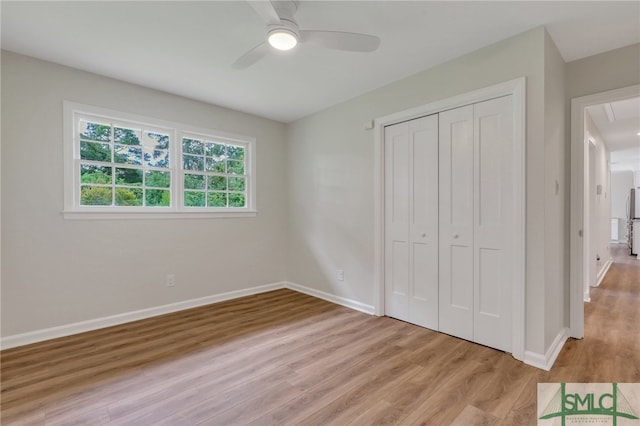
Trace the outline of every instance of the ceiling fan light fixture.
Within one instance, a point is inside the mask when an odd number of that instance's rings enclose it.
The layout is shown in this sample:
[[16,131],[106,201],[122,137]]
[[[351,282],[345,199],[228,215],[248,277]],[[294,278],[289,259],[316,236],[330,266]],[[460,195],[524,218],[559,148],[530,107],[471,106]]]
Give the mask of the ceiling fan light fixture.
[[298,41],[298,37],[294,32],[287,29],[282,28],[278,28],[273,30],[269,32],[267,39],[269,44],[276,49],[285,51],[292,49],[297,45]]

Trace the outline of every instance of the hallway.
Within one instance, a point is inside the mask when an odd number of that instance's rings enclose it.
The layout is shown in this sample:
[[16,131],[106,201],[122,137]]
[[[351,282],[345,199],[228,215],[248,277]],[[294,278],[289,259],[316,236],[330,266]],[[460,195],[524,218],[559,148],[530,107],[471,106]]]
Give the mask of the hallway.
[[[597,382],[640,382],[640,260],[627,254],[626,244],[611,244],[613,263],[599,287],[591,287],[591,303],[585,303],[585,338],[581,341],[571,341],[567,343],[570,348],[576,343],[582,344],[582,353],[581,372],[577,372],[579,377],[584,376],[584,381]],[[572,380],[580,381],[577,376],[573,376]]]
[[628,248],[626,243],[611,243],[610,245],[612,261],[615,263],[621,263],[634,265],[640,269],[640,259],[636,256],[632,256],[628,254]]

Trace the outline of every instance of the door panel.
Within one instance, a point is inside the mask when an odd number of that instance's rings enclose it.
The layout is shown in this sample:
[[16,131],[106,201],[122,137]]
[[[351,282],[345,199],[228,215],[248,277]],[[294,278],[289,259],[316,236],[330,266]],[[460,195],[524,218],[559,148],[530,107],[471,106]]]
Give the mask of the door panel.
[[450,271],[451,276],[450,285],[441,291],[447,291],[444,297],[448,296],[447,302],[452,308],[461,309],[465,311],[471,311],[473,306],[473,296],[472,287],[469,283],[473,283],[473,264],[470,262],[466,263],[456,262],[456,259],[473,259],[473,252],[471,247],[463,247],[451,244],[450,249],[451,253],[450,258]]
[[474,133],[476,149],[474,155],[475,175],[474,206],[474,291],[475,295],[474,318],[474,341],[492,347],[507,351],[511,351],[511,293],[513,254],[513,246],[510,238],[513,218],[512,207],[514,196],[512,155],[513,147],[511,95],[474,104]]
[[477,125],[479,133],[479,137],[477,137],[478,179],[478,198],[479,202],[478,211],[478,224],[486,226],[495,226],[501,224],[501,167],[500,163],[502,158],[501,148],[501,144],[495,142],[499,139],[500,119],[500,115],[496,115],[481,116],[477,118]]
[[479,303],[478,308],[479,313],[483,315],[490,315],[496,317],[501,316],[500,295],[500,287],[494,284],[500,281],[501,257],[500,250],[486,249],[479,249],[478,273],[479,277],[478,292]]
[[409,302],[409,314],[410,322],[433,329],[438,330],[438,209],[437,205],[438,195],[438,122],[437,115],[433,115],[414,120],[409,123],[409,133],[411,142],[412,172],[411,189],[412,201],[410,233],[412,242],[411,285],[411,290]]
[[439,246],[439,285],[440,289],[439,306],[439,319],[440,331],[469,340],[473,339],[473,172],[473,106],[466,106],[439,113],[439,229],[440,233]]
[[408,124],[403,123],[385,128],[385,284],[385,311],[388,315],[408,322],[408,310],[409,244],[408,222],[409,218],[409,147]]
[[385,127],[385,311],[387,315],[433,329],[438,329],[438,215],[437,202],[438,180],[438,145],[437,116],[429,116],[407,122]]

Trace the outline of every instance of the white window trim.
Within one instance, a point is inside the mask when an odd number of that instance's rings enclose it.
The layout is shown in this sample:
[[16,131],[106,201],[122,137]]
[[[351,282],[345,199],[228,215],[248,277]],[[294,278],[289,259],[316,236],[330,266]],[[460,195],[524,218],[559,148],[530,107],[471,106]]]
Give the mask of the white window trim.
[[[65,219],[176,219],[253,217],[257,214],[255,193],[256,183],[256,147],[255,138],[153,118],[73,102],[64,100],[63,104],[64,206],[63,215]],[[97,115],[116,121],[129,121],[161,129],[171,134],[172,142],[169,148],[170,156],[173,166],[171,170],[171,207],[123,207],[101,206],[81,206],[79,202],[79,173],[76,169],[79,158],[79,146],[75,143],[76,131],[75,127],[76,115]],[[181,197],[184,191],[182,183],[180,179],[183,175],[180,143],[182,134],[208,136],[225,143],[246,145],[245,155],[246,193],[246,208],[183,207]]]

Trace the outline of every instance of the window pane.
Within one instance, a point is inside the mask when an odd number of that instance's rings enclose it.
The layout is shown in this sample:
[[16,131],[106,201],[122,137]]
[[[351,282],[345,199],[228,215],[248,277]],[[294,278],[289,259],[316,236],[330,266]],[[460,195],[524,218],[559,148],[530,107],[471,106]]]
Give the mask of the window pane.
[[170,172],[151,171],[147,171],[145,178],[145,184],[147,187],[166,188],[170,187],[171,180],[171,176]]
[[184,154],[193,154],[204,155],[204,144],[202,141],[188,138],[183,138],[182,145],[182,149]]
[[186,191],[184,194],[184,207],[205,207],[205,193],[203,192]]
[[112,187],[85,186],[81,186],[81,198],[80,205],[99,205],[108,206],[112,205]]
[[107,125],[84,121],[80,119],[79,124],[80,138],[82,139],[96,141],[104,141],[109,142],[111,139],[111,126]]
[[211,190],[223,190],[223,191],[227,189],[227,178],[223,176],[208,176],[208,189]]
[[229,207],[245,207],[245,195],[243,194],[231,193],[229,195]]
[[227,163],[228,173],[233,174],[244,174],[244,163],[241,161],[237,161],[229,160]]
[[123,185],[137,186],[141,186],[143,182],[143,175],[142,170],[138,169],[124,168],[115,168],[116,184]]
[[135,147],[123,145],[115,145],[114,148],[115,152],[114,159],[116,163],[122,163],[136,165],[142,165],[142,149],[139,147]]
[[244,147],[234,146],[228,146],[227,149],[228,158],[234,160],[244,160]]
[[98,161],[111,162],[111,149],[109,144],[102,143],[84,142],[80,142],[80,158],[84,160],[91,160]]
[[185,189],[204,189],[205,181],[205,175],[188,174],[184,174],[184,185]]
[[163,150],[169,149],[169,135],[145,131],[143,134],[142,142],[144,146],[153,149],[165,149]]
[[226,154],[226,146],[222,144],[212,143],[210,143],[210,142],[206,144],[206,155],[212,157],[218,157],[218,159]]
[[191,155],[183,155],[183,169],[188,170],[203,171],[204,167],[204,157],[195,156]]
[[244,191],[245,189],[245,178],[243,177],[229,177],[228,180],[228,185],[229,185],[228,189],[234,191]]
[[169,168],[169,152],[164,150],[153,150],[153,153],[147,152],[144,153],[145,164],[151,167],[158,167]]
[[145,202],[147,206],[155,206],[170,207],[170,191],[166,190],[151,189],[147,189],[145,195]]
[[108,184],[112,184],[112,168],[107,166],[100,166],[84,164],[81,164],[80,167],[81,183],[89,183]]
[[115,204],[119,206],[142,206],[142,189],[136,188],[115,188]]
[[223,160],[215,160],[217,159],[207,157],[206,160],[206,170],[215,172],[224,173],[225,171],[225,161]]
[[208,206],[211,207],[226,207],[227,205],[227,194],[223,192],[209,192],[208,195]]
[[140,145],[140,141],[141,129],[130,129],[126,128],[114,127],[114,138],[115,142],[128,145]]

